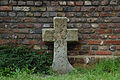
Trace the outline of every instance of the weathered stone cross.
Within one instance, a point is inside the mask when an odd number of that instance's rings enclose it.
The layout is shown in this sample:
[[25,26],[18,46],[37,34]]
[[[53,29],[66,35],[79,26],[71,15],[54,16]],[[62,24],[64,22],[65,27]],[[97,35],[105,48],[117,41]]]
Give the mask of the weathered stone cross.
[[78,41],[78,29],[67,29],[67,18],[65,17],[54,17],[54,22],[53,20],[54,24],[54,29],[52,28],[46,29],[42,29],[42,39],[43,41],[54,42],[54,57],[52,67],[53,71],[58,71],[56,72],[61,73],[63,74],[69,72],[70,72],[74,69],[70,63],[69,62],[67,58],[67,41]]

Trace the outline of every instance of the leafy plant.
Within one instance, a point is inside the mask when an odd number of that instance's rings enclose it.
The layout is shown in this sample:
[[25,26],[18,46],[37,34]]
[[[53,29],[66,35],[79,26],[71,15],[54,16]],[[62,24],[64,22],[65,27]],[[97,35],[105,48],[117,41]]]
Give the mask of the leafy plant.
[[45,73],[45,74],[49,72],[49,67],[51,66],[52,62],[52,54],[49,53],[41,50],[40,49],[41,53],[42,54],[38,54],[38,51],[32,50],[33,49],[28,49],[24,46],[20,47],[16,47],[4,46],[0,46],[0,69],[3,75],[12,74],[12,72],[13,72],[17,71],[15,70],[19,68],[20,70],[24,69],[25,70],[29,73],[33,72],[35,73],[39,72],[40,73]]

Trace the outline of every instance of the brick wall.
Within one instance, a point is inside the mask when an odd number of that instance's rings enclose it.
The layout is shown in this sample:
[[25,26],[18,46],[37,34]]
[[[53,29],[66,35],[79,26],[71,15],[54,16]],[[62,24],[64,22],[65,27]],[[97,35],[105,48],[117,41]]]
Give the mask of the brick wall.
[[15,43],[19,45],[21,44],[25,44],[26,45],[30,48],[38,49],[42,49],[50,51],[53,51],[53,43],[46,43],[42,41],[41,36],[42,32],[41,29],[49,27],[47,28],[53,27],[53,17],[59,16],[65,16],[69,18],[68,23],[68,28],[75,28],[79,29],[79,41],[75,43],[69,43],[68,46],[68,54],[71,55],[94,55],[92,54],[101,55],[120,55],[120,0],[92,0],[86,1],[88,0],[84,0],[74,1],[76,0],[70,1],[65,0],[63,1],[53,0],[49,1],[41,0],[0,0],[0,45],[11,43]]

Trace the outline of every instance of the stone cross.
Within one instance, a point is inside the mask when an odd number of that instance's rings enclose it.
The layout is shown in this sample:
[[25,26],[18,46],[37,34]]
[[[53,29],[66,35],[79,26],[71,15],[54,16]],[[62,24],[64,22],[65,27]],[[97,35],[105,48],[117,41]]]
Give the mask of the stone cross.
[[69,62],[67,58],[67,41],[78,41],[78,29],[67,29],[67,18],[65,17],[54,17],[54,21],[53,19],[54,24],[54,28],[52,28],[42,29],[42,40],[45,41],[50,42],[54,42],[54,55],[52,67],[53,71],[55,71],[62,74],[69,72],[71,72],[73,69],[74,71],[74,69],[70,63]]

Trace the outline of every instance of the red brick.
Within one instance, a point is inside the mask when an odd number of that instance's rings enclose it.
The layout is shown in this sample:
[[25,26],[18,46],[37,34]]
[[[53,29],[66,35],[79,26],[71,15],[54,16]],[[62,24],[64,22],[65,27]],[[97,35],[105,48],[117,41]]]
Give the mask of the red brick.
[[109,1],[107,0],[103,0],[105,1],[101,1],[101,5],[108,5],[109,3]]
[[120,45],[120,40],[105,40],[104,43],[106,45]]
[[100,45],[101,41],[102,40],[88,40],[88,44],[91,45]]
[[0,33],[2,34],[7,33],[12,33],[12,30],[10,29],[5,29],[7,30],[3,29],[0,29]]
[[16,33],[29,33],[29,29],[13,29],[13,32]]
[[120,34],[120,29],[116,29],[112,31],[114,32],[112,33],[119,34]]
[[120,52],[116,52],[115,55],[118,56],[119,55],[120,57]]
[[0,6],[0,11],[12,11],[12,7],[10,6]]
[[98,25],[100,25],[100,28],[105,29],[107,28],[107,24],[103,23]]
[[110,29],[99,29],[95,32],[98,34],[108,34],[112,32],[112,30]]
[[114,9],[116,11],[120,11],[120,6],[115,6]]
[[33,28],[33,24],[18,24],[18,26],[16,27],[21,28]]
[[116,39],[118,37],[115,35],[110,34],[109,37],[109,39]]
[[58,4],[59,3],[55,1],[51,1],[51,5],[53,6],[57,6]]
[[77,6],[83,5],[83,1],[77,1],[75,2]]
[[119,50],[120,50],[120,46],[117,46],[116,49]]
[[109,51],[96,51],[95,54],[98,55],[110,55],[113,54]]
[[39,43],[38,42],[37,40],[24,40],[23,39],[22,44],[30,45],[34,45]]
[[76,11],[80,11],[80,7],[76,7]]

